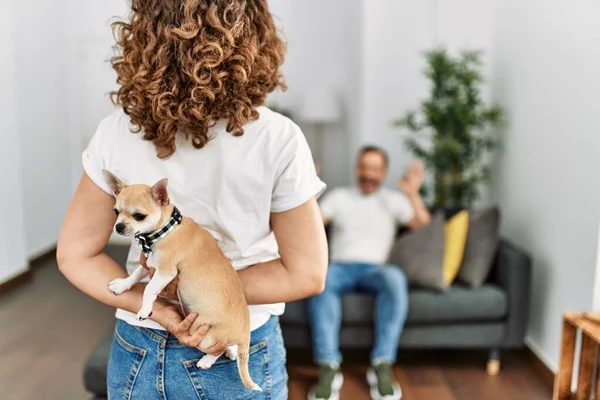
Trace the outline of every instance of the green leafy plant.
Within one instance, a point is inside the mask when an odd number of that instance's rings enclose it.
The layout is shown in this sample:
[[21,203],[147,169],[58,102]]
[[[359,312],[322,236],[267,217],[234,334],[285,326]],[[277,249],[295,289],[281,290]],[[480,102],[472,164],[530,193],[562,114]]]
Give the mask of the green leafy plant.
[[[422,159],[428,169],[433,172],[433,192],[435,207],[470,207],[480,197],[480,184],[488,179],[489,173],[487,166],[483,162],[484,153],[491,151],[498,145],[497,140],[485,132],[487,127],[500,125],[503,120],[504,110],[498,105],[487,106],[482,99],[480,88],[484,80],[481,70],[482,64],[482,51],[464,51],[454,58],[445,48],[441,47],[425,52],[427,66],[424,73],[431,82],[430,96],[422,102],[418,111],[407,111],[403,118],[394,122],[395,126],[406,128],[412,133],[405,141],[405,148],[417,158]],[[424,186],[425,195],[430,192],[431,187]]]

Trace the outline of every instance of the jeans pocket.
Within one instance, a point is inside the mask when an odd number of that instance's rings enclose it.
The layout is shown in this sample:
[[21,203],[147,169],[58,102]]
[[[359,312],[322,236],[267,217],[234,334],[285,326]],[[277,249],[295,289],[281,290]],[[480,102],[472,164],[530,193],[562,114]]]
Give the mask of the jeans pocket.
[[131,398],[134,386],[139,372],[146,355],[146,350],[131,344],[124,339],[120,333],[117,325],[112,343],[107,373],[108,397],[111,400],[123,399],[127,400]]
[[227,400],[231,399],[242,400],[270,399],[271,379],[269,368],[268,340],[264,340],[250,347],[248,367],[251,378],[263,391],[254,391],[243,386],[237,367],[237,361],[226,359],[223,355],[211,368],[204,370],[197,368],[198,359],[183,361],[183,365],[199,396],[203,400]]

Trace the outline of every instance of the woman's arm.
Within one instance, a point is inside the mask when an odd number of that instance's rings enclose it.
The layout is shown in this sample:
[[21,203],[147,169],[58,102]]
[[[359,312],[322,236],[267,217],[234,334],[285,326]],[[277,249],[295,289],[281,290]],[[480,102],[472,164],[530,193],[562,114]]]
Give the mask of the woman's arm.
[[[254,265],[239,271],[238,275],[242,281],[245,297],[249,304],[268,304],[293,301],[313,296],[321,293],[324,287],[328,257],[327,244],[323,222],[316,200],[314,198],[296,208],[285,212],[271,214],[271,225],[279,247],[280,259]],[[165,297],[177,300],[177,290],[178,278],[175,278],[160,294]],[[145,257],[141,256],[140,263],[145,266]],[[155,272],[150,268],[151,275]]]
[[[108,283],[113,279],[127,277],[126,273],[114,260],[102,253],[111,233],[115,218],[113,210],[114,198],[97,187],[86,174],[84,174],[65,217],[59,237],[57,251],[57,259],[60,270],[71,283],[88,295],[105,304],[136,313],[142,305],[143,286],[139,284],[119,295],[115,295],[108,290]],[[189,335],[189,328],[198,314],[192,313],[184,321],[176,308],[157,298],[154,304],[151,318],[177,337],[181,343],[193,347],[197,347],[209,327],[200,328],[194,335]],[[222,352],[222,344],[218,344],[204,351],[214,354]]]
[[141,306],[143,288],[138,285],[118,296],[108,291],[108,283],[113,279],[127,277],[127,273],[113,260],[103,253],[111,233],[115,218],[113,210],[114,204],[114,198],[97,187],[85,173],[78,187],[65,217],[58,241],[57,252],[57,259],[60,270],[71,283],[88,295],[105,304],[132,312],[136,312]]
[[243,284],[246,299],[249,304],[268,304],[282,302],[289,302],[313,296],[321,293],[324,289],[328,258],[328,252],[323,220],[315,198],[289,211],[271,214],[271,225],[279,247],[280,259],[252,266],[238,272]]

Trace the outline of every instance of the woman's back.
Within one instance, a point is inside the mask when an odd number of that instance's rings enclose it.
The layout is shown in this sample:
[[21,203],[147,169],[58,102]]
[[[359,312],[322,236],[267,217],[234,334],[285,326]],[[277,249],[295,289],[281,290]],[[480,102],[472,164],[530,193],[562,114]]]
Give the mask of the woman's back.
[[[102,169],[106,169],[118,176],[127,184],[152,184],[160,179],[168,178],[170,199],[185,216],[193,219],[211,233],[236,269],[279,258],[277,244],[269,225],[270,213],[290,209],[305,202],[326,187],[314,174],[313,160],[304,136],[298,127],[289,119],[264,107],[259,107],[259,119],[244,126],[244,135],[234,136],[226,131],[224,121],[218,122],[209,132],[211,139],[202,149],[196,149],[183,134],[177,137],[175,154],[166,159],[158,158],[153,144],[140,134],[131,134],[129,118],[121,109],[103,120],[83,156],[83,163],[86,174],[101,188],[111,194],[101,174]],[[251,306],[251,329],[260,326],[272,315],[280,315],[283,311],[283,304]],[[134,314],[119,309],[116,316],[134,325],[160,329],[159,325],[151,320],[137,321]],[[130,274],[139,265],[140,249],[133,244],[129,252],[127,269]]]

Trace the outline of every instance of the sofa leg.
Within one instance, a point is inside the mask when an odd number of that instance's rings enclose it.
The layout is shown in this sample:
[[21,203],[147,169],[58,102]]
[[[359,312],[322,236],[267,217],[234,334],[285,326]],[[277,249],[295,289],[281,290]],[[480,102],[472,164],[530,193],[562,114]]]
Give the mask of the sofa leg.
[[487,374],[493,376],[497,375],[499,373],[501,365],[500,358],[500,350],[498,349],[491,349],[489,352],[487,366]]

